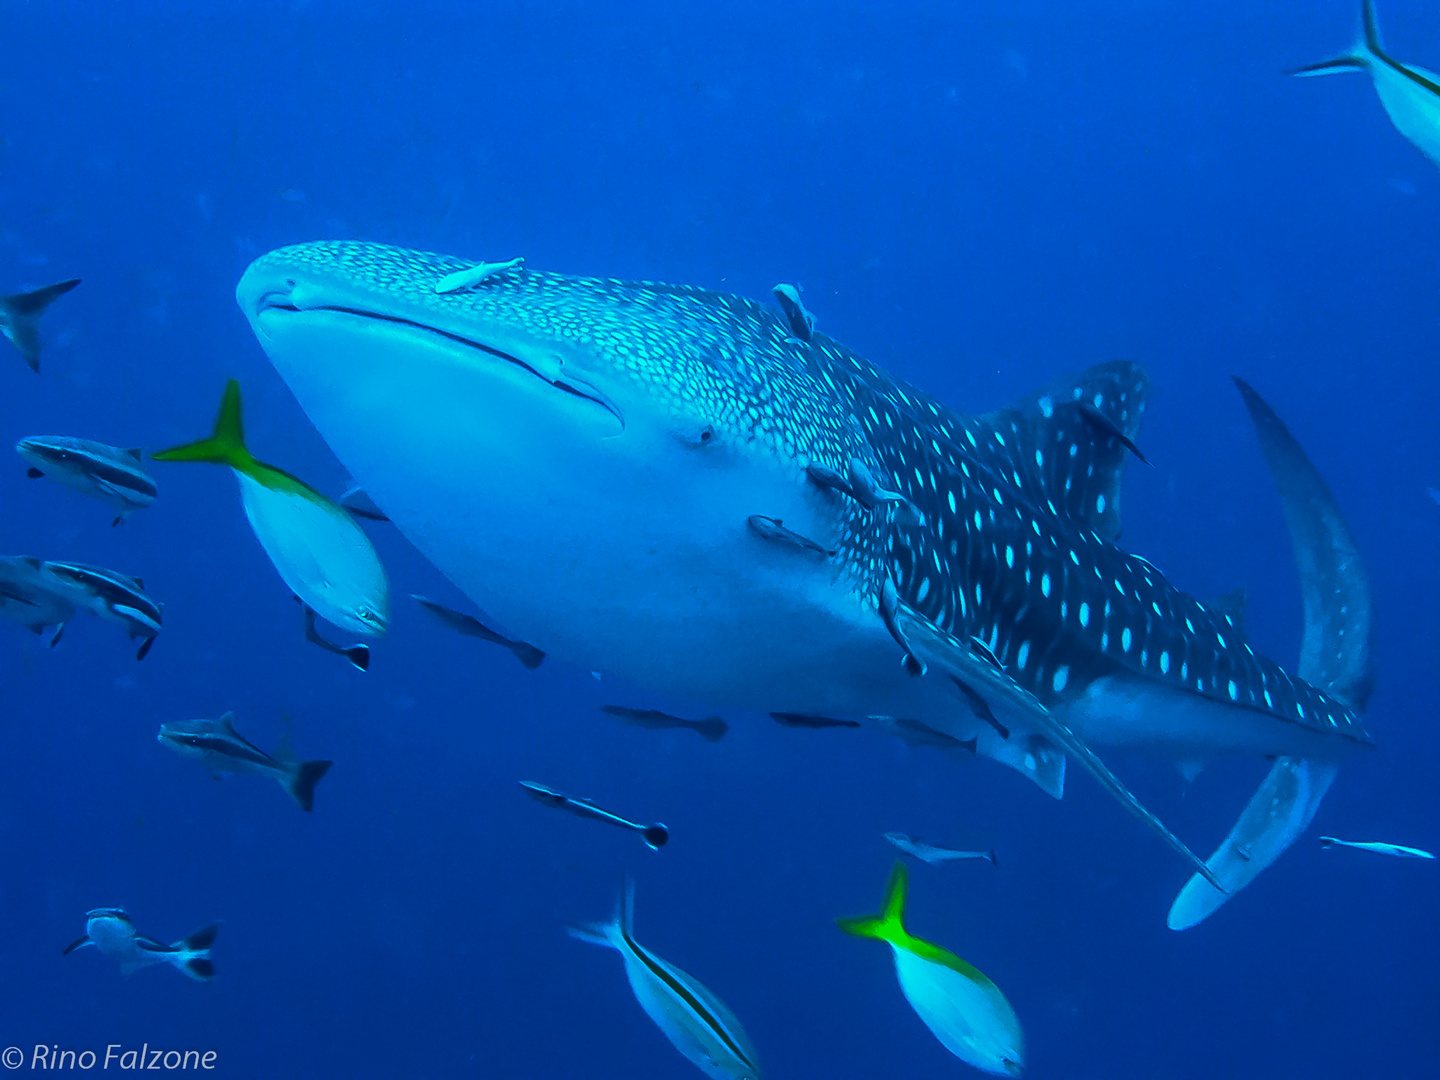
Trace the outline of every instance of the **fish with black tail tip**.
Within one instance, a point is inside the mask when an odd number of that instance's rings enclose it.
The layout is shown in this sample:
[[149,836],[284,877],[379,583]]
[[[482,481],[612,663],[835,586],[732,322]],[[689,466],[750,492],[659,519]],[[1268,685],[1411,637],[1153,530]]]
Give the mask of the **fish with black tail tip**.
[[716,742],[728,732],[728,725],[722,717],[710,717],[700,720],[691,720],[653,709],[644,710],[612,704],[601,706],[602,712],[636,726],[652,730],[671,729],[682,729],[694,731],[707,741]]
[[210,982],[215,978],[215,969],[211,957],[211,947],[218,933],[219,925],[213,924],[169,945],[139,934],[125,910],[120,908],[102,908],[88,911],[86,934],[68,945],[62,952],[66,955],[88,946],[94,946],[103,954],[117,961],[124,975],[154,964],[170,964],[195,981]]
[[462,634],[496,644],[510,651],[523,666],[531,670],[538,668],[545,658],[545,653],[527,643],[509,638],[491,629],[474,617],[458,611],[416,594],[412,594],[412,598],[444,625]]
[[353,518],[346,511],[292,475],[256,459],[244,445],[239,382],[231,378],[227,384],[211,437],[156,453],[153,460],[206,462],[229,467],[237,479],[247,520],[281,578],[309,609],[343,630],[364,635],[380,635],[386,631],[388,611],[388,583],[375,549]]
[[42,342],[38,326],[39,318],[52,302],[80,284],[80,279],[70,279],[55,284],[30,291],[0,297],[0,332],[13,343],[31,369],[38,374]]
[[283,737],[274,755],[265,753],[238,733],[233,725],[233,712],[227,712],[217,719],[196,719],[162,724],[156,739],[183,755],[199,761],[214,774],[221,772],[246,773],[272,778],[307,812],[313,810],[315,786],[334,763],[329,760],[299,761],[290,750],[288,736]]
[[32,556],[2,556],[0,560],[0,614],[13,619],[40,636],[51,627],[55,628],[48,643],[52,647],[58,643],[66,623],[74,616],[76,609],[73,590],[45,568],[43,561]]
[[136,660],[143,660],[150,650],[162,627],[162,607],[145,594],[143,581],[136,577],[94,565],[69,562],[46,561],[43,565],[45,571],[64,584],[77,605],[104,619],[115,622],[124,627],[131,639],[143,638],[136,654]]
[[112,524],[119,525],[132,513],[151,504],[158,494],[155,482],[141,468],[141,450],[123,449],[96,441],[66,436],[30,436],[16,443],[16,453],[28,464],[27,475],[32,478],[49,477],[77,491],[110,504],[118,512]]
[[536,800],[547,806],[566,811],[579,817],[611,824],[640,834],[645,844],[653,850],[657,850],[667,844],[669,836],[667,827],[661,823],[643,824],[634,822],[602,809],[586,800],[567,795],[545,785],[532,781],[520,781],[521,786]]

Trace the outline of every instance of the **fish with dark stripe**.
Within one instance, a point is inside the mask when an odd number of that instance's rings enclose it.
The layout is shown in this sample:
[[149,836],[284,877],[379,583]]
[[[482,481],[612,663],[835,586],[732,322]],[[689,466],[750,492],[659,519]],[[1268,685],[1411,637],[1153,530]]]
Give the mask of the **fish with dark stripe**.
[[65,586],[77,605],[104,619],[120,624],[132,639],[142,639],[136,655],[136,660],[143,660],[150,650],[162,627],[162,607],[145,594],[143,580],[101,567],[82,563],[47,561],[44,565],[45,570]]
[[227,712],[217,719],[198,719],[165,723],[161,725],[156,739],[182,755],[197,760],[215,775],[221,772],[246,773],[268,777],[274,780],[307,812],[313,810],[315,786],[334,763],[329,760],[299,761],[290,750],[288,737],[283,737],[274,755],[265,753],[238,733],[233,724],[233,712]]
[[157,496],[156,482],[141,468],[142,458],[140,449],[125,449],[90,440],[66,436],[32,436],[18,441],[16,451],[29,466],[26,474],[32,478],[50,477],[75,490],[108,503],[118,511],[112,524],[119,525],[132,513],[151,504]]
[[87,914],[87,933],[72,942],[62,951],[64,956],[91,945],[105,955],[118,962],[122,972],[128,974],[140,968],[162,963],[170,965],[196,981],[209,982],[215,978],[215,969],[211,957],[211,948],[219,930],[218,924],[211,925],[169,945],[138,933],[126,910],[119,908],[93,909]]
[[569,928],[573,937],[617,951],[621,956],[632,991],[643,1009],[679,1051],[713,1080],[759,1080],[760,1072],[754,1048],[736,1017],[723,1002],[692,976],[641,946],[632,935],[634,884],[629,881],[615,916],[610,922]]

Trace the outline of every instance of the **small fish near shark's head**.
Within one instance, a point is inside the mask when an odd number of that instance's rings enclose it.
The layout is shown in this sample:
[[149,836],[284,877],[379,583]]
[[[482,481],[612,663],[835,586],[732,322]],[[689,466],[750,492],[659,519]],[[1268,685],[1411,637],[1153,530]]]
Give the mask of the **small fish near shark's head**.
[[[252,263],[237,287],[237,299],[269,357],[325,439],[400,528],[437,566],[463,567],[455,581],[491,615],[546,650],[559,649],[575,662],[614,670],[613,660],[587,650],[589,633],[568,635],[567,625],[611,618],[611,638],[624,638],[628,613],[663,623],[703,616],[673,584],[686,567],[713,565],[715,582],[747,576],[724,559],[764,549],[747,532],[747,519],[761,512],[827,544],[839,518],[803,472],[820,444],[834,449],[826,458],[843,463],[843,435],[853,423],[807,369],[810,344],[795,340],[782,311],[746,300],[682,286],[573,277],[515,266],[460,292],[438,293],[435,286],[467,265],[459,259],[358,242],[320,242],[279,249]],[[538,607],[566,613],[566,619],[536,623]],[[577,543],[576,521],[587,521],[584,544]],[[677,651],[675,668],[695,668]]]

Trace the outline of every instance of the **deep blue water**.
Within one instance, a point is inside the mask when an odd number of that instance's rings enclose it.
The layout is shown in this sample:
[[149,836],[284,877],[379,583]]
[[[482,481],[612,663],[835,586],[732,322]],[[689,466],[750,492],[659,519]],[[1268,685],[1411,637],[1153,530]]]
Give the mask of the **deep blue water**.
[[[1340,52],[1358,28],[1357,4],[1100,4],[310,4],[7,3],[0,52],[0,292],[84,277],[49,313],[39,378],[0,342],[0,441],[59,432],[154,450],[204,433],[227,375],[245,383],[249,442],[258,455],[336,493],[346,476],[264,358],[232,298],[248,261],[287,242],[350,236],[576,273],[689,282],[764,299],[775,281],[800,281],[824,331],[961,409],[992,409],[1068,371],[1120,356],[1143,361],[1155,386],[1141,441],[1155,468],[1128,471],[1124,542],[1200,598],[1247,586],[1250,640],[1288,666],[1300,639],[1298,583],[1277,501],[1229,374],[1247,377],[1288,421],[1340,498],[1374,580],[1378,679],[1368,718],[1379,748],[1344,767],[1309,835],[1198,929],[1173,934],[1163,917],[1188,870],[1076,769],[1059,804],[993,762],[959,762],[876,733],[794,731],[736,712],[723,742],[628,727],[598,713],[608,701],[707,715],[709,703],[671,700],[552,661],[531,674],[502,652],[444,631],[404,598],[419,591],[463,607],[463,598],[388,526],[371,529],[396,594],[391,628],[366,675],[302,641],[297,610],[246,526],[232,482],[220,470],[155,465],[161,499],[117,530],[103,505],[0,467],[0,550],[99,563],[143,576],[166,627],[143,664],[116,626],[79,617],[56,648],[0,622],[0,1044],[212,1048],[225,1077],[694,1077],[633,1001],[615,956],[570,940],[564,926],[608,916],[625,873],[637,879],[637,937],[719,993],[744,1022],[771,1078],[964,1074],[905,1004],[883,947],[842,936],[833,917],[873,911],[892,855],[884,830],[988,839],[1002,864],[915,868],[908,924],[994,977],[1025,1024],[1032,1077],[1433,1077],[1440,1059],[1440,881],[1434,865],[1318,849],[1318,833],[1438,846],[1440,506],[1425,494],[1440,478],[1434,402],[1440,390],[1440,174],[1389,125],[1366,77],[1291,81],[1281,71]],[[212,779],[154,741],[159,723],[234,709],[241,732],[269,748],[289,726],[298,752],[336,760],[309,816],[259,778]],[[1208,853],[1264,773],[1263,761],[1217,762],[1187,786],[1168,763],[1113,753],[1109,762],[1177,833]],[[61,958],[90,908],[117,904],[165,941],[221,918],[212,986],[157,968],[126,977],[92,950]],[[668,849],[539,808],[514,784],[535,778],[672,827]],[[1379,17],[1396,56],[1440,67],[1440,15],[1415,0],[1387,0]]]

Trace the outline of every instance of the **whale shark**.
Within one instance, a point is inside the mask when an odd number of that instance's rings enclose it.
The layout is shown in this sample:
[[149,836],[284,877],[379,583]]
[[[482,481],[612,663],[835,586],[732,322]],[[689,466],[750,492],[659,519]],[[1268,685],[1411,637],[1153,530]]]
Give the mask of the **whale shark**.
[[[456,293],[435,288],[476,261],[359,241],[316,241],[275,250],[252,262],[237,286],[237,300],[264,351],[328,446],[401,533],[469,598],[520,638],[585,670],[613,673],[660,692],[761,712],[846,718],[885,729],[931,728],[1020,773],[1058,799],[1072,760],[1189,862],[1193,872],[1167,919],[1177,930],[1204,920],[1268,865],[1307,827],[1342,760],[1373,745],[1361,719],[1370,686],[1370,588],[1342,513],[1297,441],[1249,385],[1238,383],[1278,488],[1300,568],[1306,619],[1300,666],[1293,675],[1251,647],[1234,612],[1187,596],[1148,561],[1119,547],[1122,472],[1137,445],[1149,382],[1136,362],[1103,362],[987,415],[961,414],[817,331],[798,336],[786,311],[700,287],[564,275],[517,264]],[[1203,861],[1133,795],[1100,755],[1110,748],[1147,751],[1182,764],[1236,754],[1268,759],[1270,772],[1226,839]],[[757,514],[784,529],[754,528]]]

